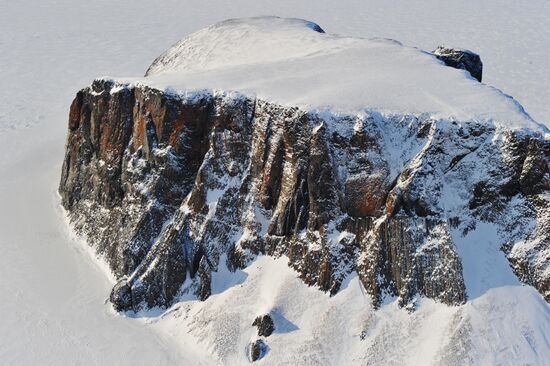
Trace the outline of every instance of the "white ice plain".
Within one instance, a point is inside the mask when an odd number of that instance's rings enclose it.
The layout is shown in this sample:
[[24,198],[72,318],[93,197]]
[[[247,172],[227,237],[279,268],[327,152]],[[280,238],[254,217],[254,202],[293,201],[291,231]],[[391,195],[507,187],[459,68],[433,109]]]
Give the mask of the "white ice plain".
[[272,309],[281,328],[268,340],[271,350],[263,364],[463,364],[543,364],[550,359],[550,308],[533,288],[519,285],[504,263],[492,260],[501,254],[493,247],[480,254],[471,248],[484,233],[474,233],[457,244],[465,262],[466,283],[471,300],[462,307],[447,307],[425,299],[416,313],[408,314],[390,301],[374,313],[356,278],[351,277],[338,295],[331,297],[300,282],[282,259],[261,258],[246,270],[229,277],[222,268],[213,281],[217,287],[208,302],[183,301],[161,317],[156,312],[135,320],[115,314],[105,302],[113,283],[95,259],[91,258],[84,244],[71,239],[58,206],[57,189],[65,137],[68,107],[76,91],[100,75],[139,76],[159,53],[188,33],[227,18],[272,14],[315,20],[329,33],[398,39],[405,44],[431,50],[441,43],[479,51],[485,64],[484,81],[515,97],[538,122],[550,122],[550,73],[547,60],[550,38],[541,31],[550,20],[550,3],[540,0],[519,4],[513,0],[480,2],[403,1],[391,2],[363,1],[319,2],[215,1],[204,3],[171,0],[152,6],[150,1],[55,1],[0,1],[0,144],[2,151],[0,171],[0,364],[20,365],[189,364],[247,364],[243,346],[255,335],[250,323],[254,316]]

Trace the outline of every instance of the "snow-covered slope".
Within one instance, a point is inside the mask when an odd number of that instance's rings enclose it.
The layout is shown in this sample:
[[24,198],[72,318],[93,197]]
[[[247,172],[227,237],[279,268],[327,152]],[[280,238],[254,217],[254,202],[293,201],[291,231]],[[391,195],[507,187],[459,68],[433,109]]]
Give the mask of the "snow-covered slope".
[[154,61],[147,73],[147,79],[136,81],[160,88],[170,87],[179,90],[210,88],[252,93],[263,99],[309,109],[325,109],[350,113],[362,111],[366,108],[396,113],[427,113],[436,118],[448,118],[491,121],[512,128],[526,128],[547,132],[544,128],[534,123],[519,104],[495,88],[480,84],[465,71],[447,67],[433,56],[415,48],[402,46],[398,41],[382,39],[365,39],[332,35],[318,31],[321,27],[306,20],[259,17],[224,21],[193,34],[175,45]]
[[185,343],[199,342],[197,347],[212,355],[220,365],[249,365],[245,350],[248,343],[258,338],[251,321],[258,315],[270,313],[275,321],[275,332],[266,339],[270,349],[259,365],[527,365],[545,365],[550,355],[550,314],[549,307],[534,289],[518,285],[497,285],[481,295],[474,297],[463,306],[449,306],[422,299],[417,310],[411,314],[389,299],[380,309],[374,310],[356,275],[348,278],[341,291],[333,297],[305,285],[288,266],[284,258],[261,257],[242,272],[232,273],[223,268],[212,277],[216,286],[206,303],[185,299],[161,316],[144,317],[142,321]]

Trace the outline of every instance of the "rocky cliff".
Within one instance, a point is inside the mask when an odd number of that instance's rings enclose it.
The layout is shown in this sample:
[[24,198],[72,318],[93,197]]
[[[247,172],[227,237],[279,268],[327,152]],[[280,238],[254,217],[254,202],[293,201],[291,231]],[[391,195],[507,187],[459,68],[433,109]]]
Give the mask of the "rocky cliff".
[[541,135],[527,130],[508,130],[487,122],[438,119],[426,114],[390,114],[371,111],[359,115],[308,111],[233,92],[200,91],[179,93],[147,86],[99,79],[78,93],[70,108],[68,138],[59,191],[73,227],[103,256],[119,280],[110,297],[117,310],[135,310],[172,304],[183,292],[191,292],[204,301],[211,293],[212,272],[225,265],[232,270],[248,265],[258,255],[285,256],[304,282],[334,295],[348,274],[356,270],[366,290],[378,305],[386,295],[398,296],[403,306],[413,306],[417,294],[449,304],[462,304],[466,299],[463,270],[454,239],[475,229],[476,223],[489,222],[498,226],[503,248],[518,276],[550,299],[549,240],[550,142]]
[[[316,24],[301,20],[269,17],[225,21],[195,33],[169,49],[149,66],[146,78],[120,82],[104,77],[78,92],[70,108],[68,137],[59,191],[73,227],[106,261],[118,280],[110,299],[118,311],[170,306],[183,293],[207,300],[215,286],[213,273],[226,266],[233,271],[248,266],[258,255],[285,256],[302,281],[334,295],[354,271],[377,307],[389,296],[398,296],[400,305],[413,309],[418,295],[448,304],[464,304],[468,294],[464,265],[494,246],[504,252],[517,276],[550,300],[550,143],[548,130],[534,122],[513,99],[479,82],[483,68],[478,54],[439,47],[432,55],[390,40],[350,38],[327,34]],[[476,233],[477,243],[462,244],[469,233]]]

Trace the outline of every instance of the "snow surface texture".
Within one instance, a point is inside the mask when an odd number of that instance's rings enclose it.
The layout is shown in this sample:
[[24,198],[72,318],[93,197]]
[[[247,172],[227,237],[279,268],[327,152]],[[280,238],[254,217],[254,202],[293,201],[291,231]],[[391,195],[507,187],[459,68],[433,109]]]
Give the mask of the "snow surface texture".
[[[196,302],[183,302],[179,310],[147,319],[144,328],[137,321],[114,315],[104,302],[113,284],[93,265],[81,243],[73,243],[58,212],[55,194],[63,153],[68,103],[78,88],[99,75],[138,75],[167,45],[202,27],[227,18],[271,14],[315,19],[328,31],[351,35],[389,37],[430,51],[441,43],[477,50],[485,63],[484,81],[514,95],[537,121],[550,121],[550,73],[547,62],[550,39],[544,30],[550,19],[550,3],[544,0],[524,2],[510,1],[366,1],[252,1],[248,0],[196,2],[171,0],[152,6],[149,0],[100,1],[64,0],[54,2],[1,0],[0,5],[0,64],[2,87],[0,91],[0,142],[4,152],[0,162],[0,279],[2,320],[0,327],[0,363],[16,365],[101,364],[197,364],[202,351],[234,342],[229,329],[246,329],[250,337],[255,329],[250,325],[255,316],[279,308],[277,324],[285,334],[273,334],[270,343],[283,342],[290,349],[284,354],[268,354],[272,363],[287,361],[296,348],[317,352],[331,361],[346,356],[342,349],[359,349],[359,330],[354,316],[372,319],[370,348],[388,356],[387,364],[413,363],[423,356],[428,363],[437,363],[431,356],[438,349],[437,359],[452,361],[453,352],[439,352],[440,341],[455,345],[455,349],[471,350],[466,359],[478,364],[543,364],[548,359],[549,307],[531,287],[518,286],[513,277],[483,278],[485,288],[492,288],[459,309],[428,303],[411,316],[392,303],[373,313],[365,298],[361,298],[356,279],[351,279],[347,288],[333,298],[304,285],[286,265],[268,258],[260,259],[261,273],[253,266],[237,277],[223,277],[229,290],[211,297],[208,310]],[[205,316],[197,319],[194,333],[208,336],[201,344],[184,327],[187,306]],[[479,259],[480,274],[491,272],[493,264]],[[460,335],[469,330],[475,335],[475,342],[464,344]],[[312,318],[316,318],[325,313],[326,327],[315,327]],[[268,286],[256,287],[263,275],[273,282]],[[226,321],[236,314],[240,316],[237,323]],[[342,334],[356,336],[344,343]],[[236,352],[244,352],[239,339]],[[302,346],[291,342],[304,339]]]

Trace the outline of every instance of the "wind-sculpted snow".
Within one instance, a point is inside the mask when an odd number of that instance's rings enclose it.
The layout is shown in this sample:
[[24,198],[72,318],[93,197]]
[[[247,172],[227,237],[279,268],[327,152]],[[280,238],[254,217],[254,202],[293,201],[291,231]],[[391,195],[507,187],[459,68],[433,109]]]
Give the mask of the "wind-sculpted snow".
[[[286,60],[290,55],[295,58],[304,57],[323,50],[326,46],[326,42],[321,42],[316,33],[325,33],[318,24],[304,20],[273,17],[258,17],[245,19],[231,19],[213,25],[197,32],[179,42],[156,59],[147,70],[146,76],[184,71],[205,70],[258,63],[274,62]],[[309,43],[309,47],[303,46]]]
[[[492,121],[495,125],[513,129],[527,128],[545,133],[549,132],[547,128],[533,121],[515,100],[496,89],[476,81],[469,72],[481,79],[481,61],[471,59],[464,51],[446,50],[451,54],[436,55],[403,45],[395,40],[376,38],[370,39],[342,36],[319,32],[309,21],[272,17],[260,17],[228,20],[211,26],[192,34],[170,48],[151,64],[145,78],[129,80],[134,83],[142,83],[160,89],[190,90],[207,88],[216,90],[237,91],[282,105],[298,107],[306,111],[352,114],[359,113],[367,108],[389,113],[416,114],[428,113],[438,119],[446,119]],[[447,67],[438,57],[456,68]]]

